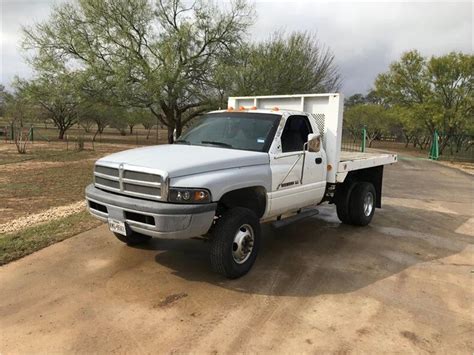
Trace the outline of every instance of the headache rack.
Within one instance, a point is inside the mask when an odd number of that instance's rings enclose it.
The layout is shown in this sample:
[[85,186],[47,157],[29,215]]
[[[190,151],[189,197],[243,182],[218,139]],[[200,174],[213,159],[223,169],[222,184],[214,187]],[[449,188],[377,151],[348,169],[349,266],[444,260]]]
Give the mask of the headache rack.
[[95,165],[94,172],[94,185],[98,188],[125,195],[147,199],[163,201],[167,199],[168,191],[168,178],[167,173],[140,167],[130,166],[126,164],[112,165],[102,163]]

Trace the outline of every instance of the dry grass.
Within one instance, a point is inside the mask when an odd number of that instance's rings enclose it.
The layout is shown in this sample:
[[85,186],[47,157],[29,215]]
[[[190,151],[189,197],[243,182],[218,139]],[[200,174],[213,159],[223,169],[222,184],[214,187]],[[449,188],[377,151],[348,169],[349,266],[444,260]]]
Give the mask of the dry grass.
[[[4,226],[4,233],[0,233],[0,265],[4,264],[52,244],[99,225],[101,222],[91,217],[85,210],[63,211],[68,206],[75,206],[76,201],[84,201],[84,189],[92,180],[92,171],[95,160],[107,154],[134,147],[130,145],[104,144],[97,145],[95,150],[86,150],[82,151],[66,150],[63,142],[51,143],[35,143],[29,146],[28,153],[23,155],[18,154],[14,145],[0,142],[0,225]],[[12,228],[14,224],[22,228]],[[62,213],[52,213],[58,211]]]
[[14,219],[41,212],[52,207],[67,205],[84,199],[84,189],[92,180],[92,171],[95,160],[107,154],[132,147],[129,146],[117,145],[101,145],[100,149],[94,151],[86,150],[79,152],[61,149],[63,144],[34,144],[26,155],[17,154],[14,145],[2,143],[0,147],[0,193],[1,205],[0,224],[4,224]]

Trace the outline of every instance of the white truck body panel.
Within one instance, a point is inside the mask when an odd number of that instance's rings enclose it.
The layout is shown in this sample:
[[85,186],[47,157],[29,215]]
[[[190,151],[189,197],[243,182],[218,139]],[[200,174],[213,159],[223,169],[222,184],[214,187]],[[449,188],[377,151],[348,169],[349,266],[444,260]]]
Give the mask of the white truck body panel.
[[309,113],[313,115],[323,139],[323,146],[326,152],[327,161],[327,165],[331,167],[327,172],[327,182],[332,183],[336,182],[337,169],[340,159],[342,132],[343,108],[344,99],[342,94],[332,93],[326,94],[279,95],[267,96],[230,97],[228,101],[228,106],[237,109],[242,106],[247,108],[254,107],[258,109],[264,109],[271,110],[276,107],[281,111],[300,111],[300,113]]
[[171,144],[144,147],[132,149],[112,154],[98,160],[96,164],[105,165],[113,167],[125,162],[129,166],[136,166],[138,170],[145,171],[152,173],[154,169],[167,172],[170,178],[199,174],[203,172],[208,172],[233,168],[239,168],[247,166],[260,165],[269,163],[269,158],[267,153],[228,149],[210,146],[196,146]]
[[[326,187],[327,163],[325,150],[323,148],[318,152],[300,151],[283,153],[282,148],[281,137],[284,129],[287,123],[288,118],[294,115],[301,116],[308,116],[298,111],[282,111],[282,118],[269,151],[270,161],[270,166],[272,174],[272,189],[268,193],[268,204],[266,212],[263,218],[269,218],[277,216],[289,211],[296,210],[314,204],[322,199],[324,195]],[[319,128],[310,118],[309,122],[314,133],[319,134]],[[321,158],[321,163],[317,165],[315,163],[315,158]]]

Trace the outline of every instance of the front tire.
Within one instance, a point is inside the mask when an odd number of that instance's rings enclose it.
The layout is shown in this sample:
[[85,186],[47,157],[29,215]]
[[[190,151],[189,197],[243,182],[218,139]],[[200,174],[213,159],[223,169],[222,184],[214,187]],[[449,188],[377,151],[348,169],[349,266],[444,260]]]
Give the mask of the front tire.
[[128,244],[126,245],[132,246],[141,244],[145,243],[151,239],[151,237],[134,232],[129,232],[130,234],[126,236],[123,235],[118,233],[114,233],[117,239],[118,239],[122,242]]
[[233,279],[243,276],[251,269],[256,259],[260,244],[260,227],[259,220],[253,211],[245,208],[237,207],[228,210],[219,218],[213,230],[210,251],[210,257],[211,265],[214,271],[228,278]]

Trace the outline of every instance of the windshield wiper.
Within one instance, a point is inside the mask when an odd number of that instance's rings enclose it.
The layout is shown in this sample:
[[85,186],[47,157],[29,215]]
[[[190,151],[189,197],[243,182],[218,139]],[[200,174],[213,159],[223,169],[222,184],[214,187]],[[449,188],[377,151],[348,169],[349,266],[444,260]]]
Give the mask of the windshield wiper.
[[220,146],[229,148],[233,148],[233,146],[229,144],[223,142],[213,141],[201,141],[201,144],[208,144]]
[[189,145],[192,144],[188,141],[183,139],[180,139],[173,142],[176,144],[185,144]]

